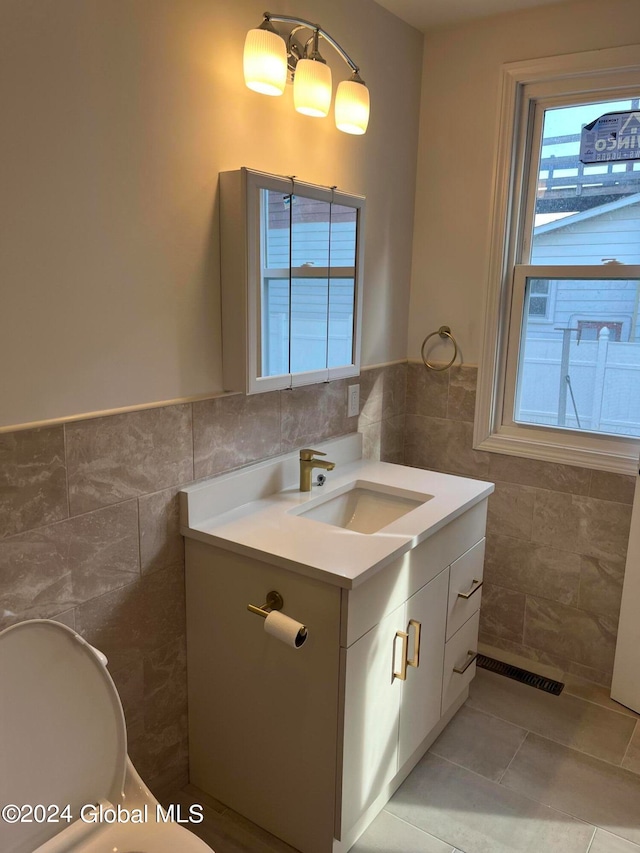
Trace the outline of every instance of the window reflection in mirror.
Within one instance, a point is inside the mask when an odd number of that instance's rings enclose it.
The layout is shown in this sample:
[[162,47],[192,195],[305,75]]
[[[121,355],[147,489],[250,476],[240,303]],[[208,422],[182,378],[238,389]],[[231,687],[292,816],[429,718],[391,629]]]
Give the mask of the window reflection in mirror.
[[333,203],[332,207],[330,237],[330,251],[329,306],[327,366],[334,367],[349,363],[353,356],[354,311],[355,297],[356,243],[357,210],[353,208]]
[[222,320],[223,381],[225,390],[254,394],[359,376],[363,289],[363,264],[365,197],[344,192],[335,187],[306,183],[295,178],[242,169],[220,173],[221,294]]
[[262,328],[261,376],[273,376],[319,370],[349,364],[353,361],[357,210],[351,207],[294,193],[263,189],[260,193],[261,227],[261,278]]

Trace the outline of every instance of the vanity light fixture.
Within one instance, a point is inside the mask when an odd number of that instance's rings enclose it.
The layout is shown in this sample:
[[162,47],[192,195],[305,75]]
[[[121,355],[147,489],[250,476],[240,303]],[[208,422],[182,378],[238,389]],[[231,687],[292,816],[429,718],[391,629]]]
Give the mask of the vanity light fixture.
[[[244,73],[246,85],[252,90],[269,95],[282,95],[288,77],[293,83],[294,106],[299,113],[322,118],[328,114],[332,95],[331,70],[319,52],[319,38],[331,45],[352,70],[351,78],[339,83],[335,99],[335,125],[343,132],[360,135],[365,133],[368,124],[370,107],[369,91],[359,74],[359,68],[337,42],[318,25],[302,19],[265,12],[262,24],[247,33],[244,51]],[[285,40],[275,29],[273,22],[292,26]],[[312,32],[301,47],[294,37],[304,28]]]

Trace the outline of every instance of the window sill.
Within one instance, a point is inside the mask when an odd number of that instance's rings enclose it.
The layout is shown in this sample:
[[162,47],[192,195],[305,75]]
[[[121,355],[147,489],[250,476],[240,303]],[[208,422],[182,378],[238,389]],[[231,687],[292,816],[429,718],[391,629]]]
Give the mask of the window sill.
[[534,459],[635,476],[638,472],[638,460],[640,449],[640,440],[631,438],[603,436],[561,430],[541,429],[531,426],[503,426],[488,434],[478,435],[478,424],[476,423],[473,446],[475,450],[479,450]]

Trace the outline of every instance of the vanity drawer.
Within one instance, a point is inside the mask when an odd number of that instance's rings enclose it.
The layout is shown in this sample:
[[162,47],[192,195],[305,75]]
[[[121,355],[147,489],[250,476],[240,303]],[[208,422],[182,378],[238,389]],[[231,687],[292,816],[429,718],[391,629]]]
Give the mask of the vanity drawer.
[[351,589],[343,591],[341,646],[348,648],[390,612],[400,605],[483,538],[486,525],[487,500],[483,500],[426,539],[362,584]]
[[475,675],[476,669],[475,656],[472,660],[472,654],[477,655],[479,622],[480,613],[478,610],[445,645],[442,699],[442,715],[469,684]]
[[459,558],[451,564],[448,604],[446,640],[449,640],[467,621],[476,611],[480,609],[485,549],[486,540],[482,539]]

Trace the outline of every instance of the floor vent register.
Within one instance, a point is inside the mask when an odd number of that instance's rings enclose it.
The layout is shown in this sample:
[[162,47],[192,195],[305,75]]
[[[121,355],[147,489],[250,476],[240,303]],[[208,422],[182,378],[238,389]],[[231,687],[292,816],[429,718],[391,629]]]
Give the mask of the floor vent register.
[[505,676],[554,695],[559,695],[562,691],[564,687],[563,683],[539,675],[506,663],[478,654],[476,661],[477,666]]

